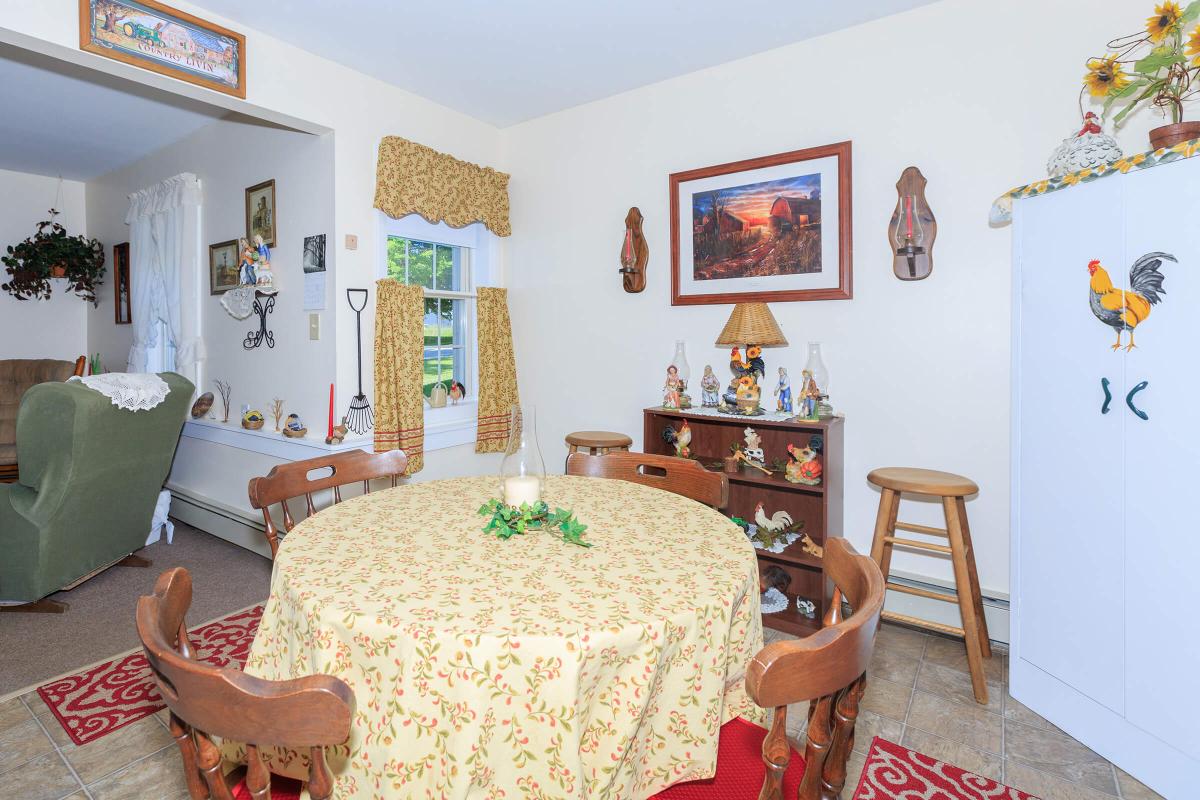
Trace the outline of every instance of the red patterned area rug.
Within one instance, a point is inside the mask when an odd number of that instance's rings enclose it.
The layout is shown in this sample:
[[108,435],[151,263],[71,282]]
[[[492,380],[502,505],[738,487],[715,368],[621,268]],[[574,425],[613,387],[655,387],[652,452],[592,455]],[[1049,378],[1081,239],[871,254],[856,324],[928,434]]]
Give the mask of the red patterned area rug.
[[[149,666],[142,652],[138,650],[43,685],[36,690],[74,743],[80,745],[93,741],[165,708],[151,678]],[[263,612],[263,606],[259,605],[194,628],[189,633],[189,639],[198,660],[217,666],[243,667]]]
[[875,736],[868,754],[858,787],[852,800],[1039,800],[1034,796],[948,764]]

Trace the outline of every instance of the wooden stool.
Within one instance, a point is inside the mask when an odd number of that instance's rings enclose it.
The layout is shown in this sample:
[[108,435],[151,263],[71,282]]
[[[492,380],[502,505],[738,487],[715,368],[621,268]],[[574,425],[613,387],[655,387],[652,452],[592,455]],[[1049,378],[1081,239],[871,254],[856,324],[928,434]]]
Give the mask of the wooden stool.
[[[983,660],[992,656],[964,501],[964,496],[978,493],[978,486],[971,480],[951,473],[913,468],[881,468],[868,473],[868,481],[882,489],[871,554],[883,574],[887,588],[895,591],[958,604],[962,621],[961,628],[884,610],[883,618],[964,638],[975,699],[985,705],[988,699]],[[957,588],[952,595],[888,582],[892,550],[894,545],[950,555]],[[941,498],[946,523],[945,529],[896,521],[901,493]],[[950,546],[894,536],[897,529],[948,538]]]
[[568,434],[564,439],[569,447],[569,454],[577,452],[582,449],[587,453],[593,455],[604,455],[612,451],[628,451],[633,442],[631,437],[621,433],[605,431],[579,431]]

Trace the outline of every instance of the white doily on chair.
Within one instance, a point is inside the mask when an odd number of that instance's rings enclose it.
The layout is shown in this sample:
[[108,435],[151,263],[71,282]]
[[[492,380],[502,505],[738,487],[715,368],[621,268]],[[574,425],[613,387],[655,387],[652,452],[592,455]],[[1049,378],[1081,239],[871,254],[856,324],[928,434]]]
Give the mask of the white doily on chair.
[[152,409],[164,401],[170,390],[166,382],[155,373],[104,373],[85,377],[72,377],[69,381],[77,381],[111,399],[113,405],[125,410],[135,411]]

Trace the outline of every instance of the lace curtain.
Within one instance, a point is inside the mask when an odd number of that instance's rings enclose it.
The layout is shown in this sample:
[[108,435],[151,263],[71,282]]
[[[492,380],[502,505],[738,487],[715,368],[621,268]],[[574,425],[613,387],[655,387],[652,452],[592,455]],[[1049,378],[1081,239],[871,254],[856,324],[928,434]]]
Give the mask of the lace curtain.
[[200,323],[200,304],[205,276],[199,260],[199,218],[201,199],[200,181],[193,173],[183,173],[129,195],[130,205],[126,220],[130,227],[133,344],[128,359],[128,372],[145,372],[147,368],[147,351],[157,344],[158,319],[165,321],[167,334],[175,348],[176,371],[200,385],[199,367],[205,356]]
[[432,223],[444,222],[451,227],[458,228],[480,221],[497,236],[510,236],[508,185],[509,175],[490,168],[469,163],[400,137],[389,136],[380,141],[374,206],[396,220],[414,212]]

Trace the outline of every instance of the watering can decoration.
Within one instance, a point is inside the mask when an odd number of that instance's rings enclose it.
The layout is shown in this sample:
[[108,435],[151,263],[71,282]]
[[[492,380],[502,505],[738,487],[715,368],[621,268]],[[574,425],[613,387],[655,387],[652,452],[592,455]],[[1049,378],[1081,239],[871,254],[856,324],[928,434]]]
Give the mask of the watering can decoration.
[[428,404],[431,408],[442,408],[447,405],[448,393],[444,383],[438,382],[433,385],[431,389],[430,396],[425,399]]

